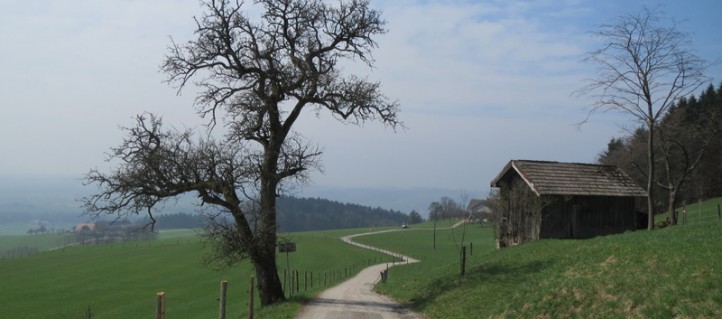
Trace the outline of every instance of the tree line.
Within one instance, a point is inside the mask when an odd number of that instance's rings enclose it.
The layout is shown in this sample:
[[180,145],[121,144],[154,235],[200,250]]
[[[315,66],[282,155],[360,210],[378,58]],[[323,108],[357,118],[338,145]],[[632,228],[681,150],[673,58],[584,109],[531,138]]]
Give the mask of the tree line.
[[462,218],[467,215],[467,211],[463,204],[458,202],[450,197],[444,196],[438,201],[434,201],[429,204],[429,220],[437,221],[439,220],[451,218]]
[[[659,122],[657,132],[654,136],[654,157],[659,168],[654,176],[652,198],[655,213],[675,210],[685,204],[704,199],[722,196],[722,164],[719,160],[722,156],[722,134],[718,134],[722,123],[722,83],[716,88],[711,84],[697,96],[693,95],[681,98],[664,115]],[[646,147],[649,137],[649,130],[643,125],[620,137],[614,137],[608,142],[607,147],[598,157],[598,163],[618,166],[640,185],[645,185],[648,177],[648,159]],[[670,222],[677,222],[672,215]]]
[[[379,207],[370,207],[349,203],[345,203],[319,198],[302,198],[290,196],[283,196],[278,199],[277,206],[278,230],[284,232],[306,231],[332,229],[402,225],[406,223],[413,224],[423,220],[418,213],[414,212],[408,215],[398,211],[386,209]],[[205,226],[204,214],[173,213],[156,216],[156,224],[159,229],[200,228]]]
[[394,210],[390,210],[378,207],[374,208],[357,204],[345,203],[318,198],[300,198],[287,196],[280,198],[277,205],[279,230],[284,232],[363,227],[388,226],[411,223],[409,215]]

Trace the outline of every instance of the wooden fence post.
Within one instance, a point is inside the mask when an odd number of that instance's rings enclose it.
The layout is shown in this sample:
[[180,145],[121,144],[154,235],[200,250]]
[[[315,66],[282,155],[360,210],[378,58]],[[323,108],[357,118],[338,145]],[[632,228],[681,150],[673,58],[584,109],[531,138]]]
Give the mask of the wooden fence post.
[[308,287],[308,272],[306,271],[304,271],[304,291],[307,291]]
[[471,242],[469,243],[470,249],[470,256],[473,256],[473,242]]
[[433,237],[433,248],[435,251],[436,247],[436,220],[434,220]]
[[254,277],[252,274],[250,277],[249,302],[248,315],[248,319],[253,319],[254,315]]
[[298,270],[295,270],[296,278],[296,292],[297,292],[301,291],[299,289],[300,284],[298,283],[300,283],[299,278],[299,274]]
[[165,293],[163,292],[158,292],[157,294],[156,315],[156,319],[165,319]]
[[227,289],[228,281],[224,280],[225,281],[221,281],[220,291],[219,308],[219,319],[225,319],[226,317],[226,305]]
[[294,296],[293,295],[293,270],[288,270],[288,284],[286,287],[286,291],[288,291],[288,297]]
[[687,214],[686,205],[683,205],[683,225],[686,225],[687,218]]
[[718,221],[721,220],[722,220],[722,214],[720,208],[720,204],[717,204],[717,211]]
[[461,263],[461,276],[464,276],[465,274],[466,255],[466,246],[462,246]]

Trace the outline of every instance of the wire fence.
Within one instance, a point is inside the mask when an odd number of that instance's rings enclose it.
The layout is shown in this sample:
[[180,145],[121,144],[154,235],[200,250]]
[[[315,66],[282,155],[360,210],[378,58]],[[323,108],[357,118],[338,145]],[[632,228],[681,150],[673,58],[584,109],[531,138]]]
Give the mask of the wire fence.
[[[317,271],[279,269],[279,277],[282,278],[282,287],[285,295],[289,298],[307,291],[317,289],[333,286],[344,280],[356,275],[360,270],[369,265],[383,263],[391,263],[399,260],[391,255],[387,258],[378,256],[373,258],[367,258],[366,260],[354,262],[344,267],[337,267],[332,269]],[[155,297],[156,299],[156,319],[166,319],[166,310],[172,306],[167,303],[166,296],[166,292],[157,292]],[[220,287],[219,306],[219,318],[223,319],[227,318],[226,314],[228,295],[227,289],[228,285],[228,281],[221,281]],[[249,281],[248,309],[247,314],[249,319],[254,317],[254,299],[256,295],[254,287],[254,278],[252,275]]]
[[692,205],[686,206],[676,212],[678,219],[678,225],[693,225],[708,224],[718,222],[722,222],[722,208],[719,203],[715,206],[703,205]]

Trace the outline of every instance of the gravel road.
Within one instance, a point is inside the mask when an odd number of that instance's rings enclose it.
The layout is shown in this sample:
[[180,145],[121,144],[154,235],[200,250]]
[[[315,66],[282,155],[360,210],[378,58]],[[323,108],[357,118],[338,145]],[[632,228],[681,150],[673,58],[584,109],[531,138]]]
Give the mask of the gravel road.
[[390,298],[373,292],[373,285],[380,281],[380,273],[388,267],[418,262],[418,260],[405,256],[373,247],[357,243],[351,240],[355,237],[392,231],[401,231],[399,230],[388,230],[385,231],[366,233],[343,237],[342,240],[350,244],[369,249],[380,251],[403,259],[403,262],[378,264],[365,268],[356,276],[336,286],[326,290],[317,296],[304,306],[296,318],[301,319],[423,319],[421,315],[411,311]]

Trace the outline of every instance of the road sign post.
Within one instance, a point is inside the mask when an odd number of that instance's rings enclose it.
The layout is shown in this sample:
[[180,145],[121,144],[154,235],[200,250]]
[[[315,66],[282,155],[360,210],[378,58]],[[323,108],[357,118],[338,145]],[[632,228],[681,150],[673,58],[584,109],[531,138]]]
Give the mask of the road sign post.
[[[291,276],[290,263],[289,253],[291,252],[295,252],[296,250],[296,243],[294,242],[284,242],[278,244],[278,248],[280,253],[286,253],[287,265],[287,270],[288,271],[284,272],[284,277]],[[293,288],[292,287],[289,291],[289,297],[291,296],[293,292]],[[290,282],[292,281],[286,281],[286,280],[290,278],[284,278],[284,281],[291,283]]]

